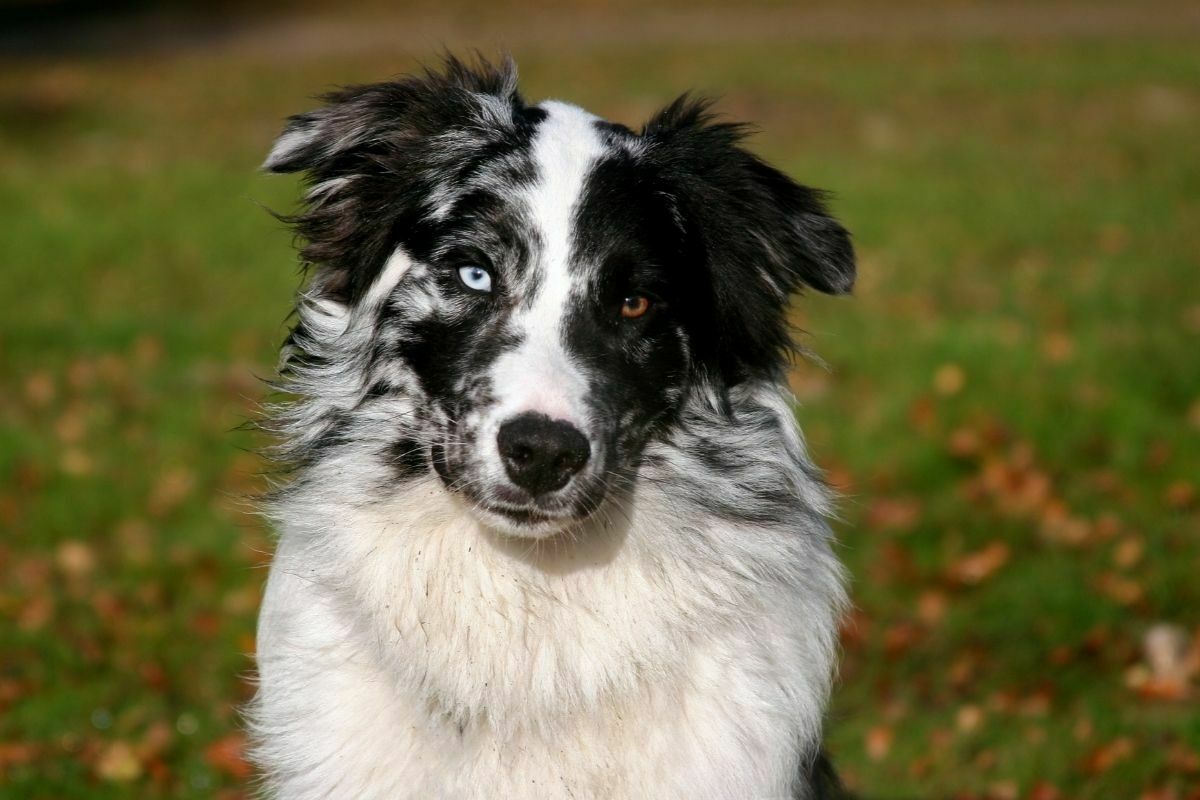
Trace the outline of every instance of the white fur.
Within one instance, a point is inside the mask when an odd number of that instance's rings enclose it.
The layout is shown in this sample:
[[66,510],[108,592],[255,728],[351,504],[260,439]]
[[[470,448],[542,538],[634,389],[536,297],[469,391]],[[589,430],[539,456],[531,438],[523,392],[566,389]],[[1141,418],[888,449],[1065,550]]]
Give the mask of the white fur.
[[540,105],[548,114],[534,141],[532,157],[540,178],[528,191],[525,201],[542,246],[537,270],[537,292],[531,297],[522,298],[522,306],[514,322],[524,337],[521,346],[501,356],[493,367],[493,383],[499,399],[495,424],[525,411],[539,412],[586,428],[584,393],[588,383],[564,346],[563,316],[572,294],[582,291],[583,274],[570,268],[571,221],[591,167],[604,151],[594,125],[598,118],[575,106],[550,100]]
[[[290,798],[785,798],[798,769],[796,745],[816,743],[830,680],[836,618],[841,600],[840,573],[819,523],[801,516],[792,531],[719,522],[669,495],[671,464],[568,539],[537,543],[503,538],[482,527],[434,478],[415,484],[385,505],[371,504],[342,478],[350,468],[364,485],[361,464],[321,463],[280,514],[281,539],[262,612],[258,657],[263,687],[256,705],[257,730],[278,796]],[[794,459],[798,438],[779,447],[780,458]],[[823,501],[818,485],[796,487]]]

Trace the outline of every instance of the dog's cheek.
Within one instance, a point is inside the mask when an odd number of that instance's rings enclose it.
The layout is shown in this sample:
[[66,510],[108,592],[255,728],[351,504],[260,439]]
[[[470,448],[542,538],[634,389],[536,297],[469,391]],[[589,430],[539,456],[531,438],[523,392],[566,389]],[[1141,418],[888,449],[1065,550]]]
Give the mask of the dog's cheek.
[[668,424],[683,398],[686,372],[686,347],[679,333],[668,325],[659,330],[633,340],[618,342],[605,361],[606,366],[593,379],[592,395],[595,400],[594,414],[607,433],[610,468],[620,471],[626,470],[635,464],[645,443],[661,425]]

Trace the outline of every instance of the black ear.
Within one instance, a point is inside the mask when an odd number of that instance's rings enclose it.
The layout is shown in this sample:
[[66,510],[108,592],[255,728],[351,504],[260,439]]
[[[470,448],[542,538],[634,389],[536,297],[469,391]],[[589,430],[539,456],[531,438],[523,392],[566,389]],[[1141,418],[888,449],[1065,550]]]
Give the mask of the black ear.
[[473,66],[448,55],[439,69],[426,69],[423,73],[395,81],[345,88],[323,96],[323,107],[290,118],[262,167],[274,173],[304,172],[309,188],[300,213],[282,218],[293,225],[303,243],[301,260],[317,268],[312,287],[323,295],[348,304],[363,294],[398,243],[399,234],[418,235],[429,210],[426,205],[438,184],[453,184],[470,165],[472,154],[491,147],[513,133],[523,103],[516,89],[516,66],[507,58],[496,67],[480,59]]
[[696,257],[706,265],[713,290],[713,304],[721,329],[718,333],[721,367],[725,378],[733,383],[755,373],[770,373],[780,367],[790,343],[786,314],[790,296],[804,285],[832,295],[851,291],[857,270],[849,233],[827,212],[822,192],[800,185],[740,146],[748,128],[739,124],[715,122],[708,112],[709,101],[692,99],[685,95],[657,114],[641,131],[650,155],[661,169]]

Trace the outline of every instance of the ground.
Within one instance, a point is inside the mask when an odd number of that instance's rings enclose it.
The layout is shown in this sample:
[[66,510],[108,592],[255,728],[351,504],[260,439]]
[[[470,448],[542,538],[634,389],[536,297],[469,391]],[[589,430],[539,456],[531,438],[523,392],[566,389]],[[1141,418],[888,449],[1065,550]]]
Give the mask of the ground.
[[995,6],[956,2],[832,10],[764,5],[744,10],[592,2],[578,17],[548,5],[512,0],[479,15],[366,8],[333,19],[302,9],[280,24],[267,13],[203,30],[126,27],[78,49],[8,58],[0,69],[0,297],[0,706],[0,795],[27,797],[239,797],[248,786],[237,707],[249,696],[254,617],[272,541],[246,500],[264,486],[255,435],[238,427],[256,414],[298,279],[288,233],[265,209],[289,209],[297,185],[255,173],[282,119],[329,85],[402,73],[446,43],[514,50],[528,95],[565,97],[633,125],[686,88],[717,92],[723,112],[759,123],[753,147],[807,183],[828,188],[861,253],[861,279],[854,298],[802,297],[795,310],[802,343],[816,356],[798,364],[793,381],[812,451],[844,495],[837,527],[857,606],[843,633],[844,666],[828,728],[828,747],[849,782],[867,798],[1187,798],[1200,787],[1200,272],[1200,21],[1189,6]]

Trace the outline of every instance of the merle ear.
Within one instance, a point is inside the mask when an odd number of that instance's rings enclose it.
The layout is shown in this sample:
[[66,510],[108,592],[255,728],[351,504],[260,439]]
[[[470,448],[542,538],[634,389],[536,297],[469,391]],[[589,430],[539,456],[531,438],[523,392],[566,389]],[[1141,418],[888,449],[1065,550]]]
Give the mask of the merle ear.
[[[437,134],[456,124],[490,121],[502,125],[509,121],[502,118],[507,106],[520,106],[515,62],[506,54],[496,66],[478,56],[474,65],[446,53],[439,68],[426,68],[421,74],[390,82],[346,87],[322,96],[323,107],[290,117],[263,164],[263,170],[280,173],[314,170],[330,160],[368,145]],[[489,105],[482,97],[502,101],[499,105]],[[502,115],[488,121],[489,111]],[[464,120],[464,112],[474,118]]]
[[790,343],[786,314],[790,295],[805,286],[833,295],[851,291],[856,273],[854,252],[848,232],[828,213],[821,191],[800,185],[740,146],[748,131],[745,125],[713,121],[707,100],[695,100],[685,95],[657,114],[641,132],[670,189],[681,222],[694,249],[692,254],[705,263],[713,289],[713,303],[721,329],[721,371],[733,383],[751,374],[777,370]]
[[334,126],[327,112],[316,111],[289,117],[283,132],[277,139],[262,166],[262,170],[274,173],[290,173],[312,168],[319,162],[327,142],[335,141],[332,130]]
[[496,67],[480,58],[473,65],[447,55],[439,68],[394,81],[346,88],[324,96],[323,107],[290,118],[262,167],[274,173],[304,172],[308,187],[300,213],[282,218],[293,226],[302,242],[301,261],[316,268],[311,288],[322,296],[349,304],[362,297],[390,255],[409,237],[417,237],[428,216],[428,203],[436,185],[454,185],[471,166],[471,157],[511,135],[524,104],[516,90],[516,67],[507,57]]

